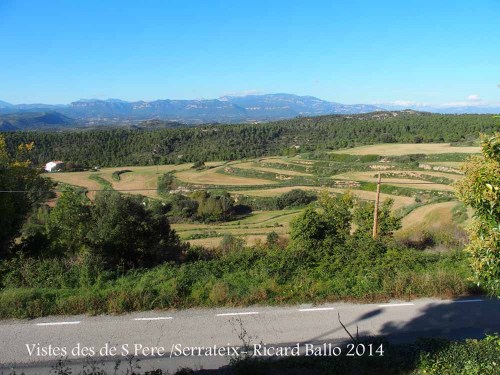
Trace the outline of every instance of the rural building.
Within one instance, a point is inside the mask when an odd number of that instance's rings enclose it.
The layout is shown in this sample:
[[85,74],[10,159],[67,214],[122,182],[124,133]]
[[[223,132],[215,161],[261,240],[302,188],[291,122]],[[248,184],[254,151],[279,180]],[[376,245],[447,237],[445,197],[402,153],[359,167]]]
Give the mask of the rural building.
[[62,169],[64,165],[64,162],[62,161],[51,161],[47,163],[46,162],[45,169],[48,172],[54,172],[58,171]]

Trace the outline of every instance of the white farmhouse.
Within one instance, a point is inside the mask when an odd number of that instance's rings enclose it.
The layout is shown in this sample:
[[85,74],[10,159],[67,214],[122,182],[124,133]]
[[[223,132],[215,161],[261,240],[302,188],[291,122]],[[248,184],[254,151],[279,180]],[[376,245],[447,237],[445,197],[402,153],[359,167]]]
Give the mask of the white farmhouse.
[[45,168],[45,170],[48,172],[55,172],[61,170],[61,169],[64,165],[64,162],[62,161],[53,161],[46,163]]

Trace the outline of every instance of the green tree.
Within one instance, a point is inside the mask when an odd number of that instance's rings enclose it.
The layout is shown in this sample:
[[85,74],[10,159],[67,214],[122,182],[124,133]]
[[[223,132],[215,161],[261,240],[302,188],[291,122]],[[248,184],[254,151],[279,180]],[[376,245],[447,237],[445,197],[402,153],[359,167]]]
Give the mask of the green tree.
[[142,197],[126,197],[114,191],[104,191],[97,194],[94,205],[91,210],[91,225],[86,237],[90,250],[103,259],[109,267],[123,264],[127,267],[147,267],[155,265],[167,260],[174,260],[178,258],[184,248],[181,244],[180,240],[175,231],[171,229],[166,215],[156,214],[146,208]]
[[276,198],[276,205],[278,209],[283,209],[287,208],[300,207],[309,204],[317,198],[314,195],[306,193],[304,190],[298,189],[292,189],[291,191],[287,192]]
[[0,257],[8,255],[15,238],[19,236],[22,225],[31,211],[38,205],[50,197],[51,182],[41,177],[39,171],[32,166],[29,158],[34,147],[34,143],[20,143],[15,150],[15,158],[9,157],[6,143],[3,135],[0,135],[0,190],[3,191],[0,195]]
[[197,202],[197,210],[196,215],[198,219],[205,222],[224,221],[228,220],[231,216],[234,202],[229,193],[225,192],[219,195],[214,195],[206,191],[196,191],[190,195],[190,198]]
[[324,216],[318,212],[312,207],[308,207],[305,211],[298,216],[291,224],[291,239],[296,246],[306,249],[311,249],[318,248],[326,236],[328,223],[324,220]]
[[306,250],[318,250],[324,247],[330,248],[333,246],[344,243],[350,234],[352,216],[351,209],[353,201],[352,195],[348,193],[336,196],[331,196],[326,192],[322,192],[319,197],[318,202],[318,209],[309,207],[291,223],[291,237],[294,244]]
[[65,256],[76,255],[83,250],[85,243],[85,238],[90,227],[90,203],[82,191],[74,188],[65,188],[58,200],[56,205],[50,212],[46,228],[46,234],[51,244],[52,256]]
[[198,201],[192,200],[185,196],[181,194],[174,194],[169,197],[168,202],[171,209],[170,214],[175,218],[179,217],[185,219],[195,219],[198,209]]
[[326,191],[324,191],[319,194],[318,200],[319,206],[323,213],[323,219],[327,224],[327,236],[332,243],[344,243],[350,233],[352,224],[352,208],[354,201],[352,194],[349,192],[339,195],[331,195]]
[[[401,218],[393,215],[392,210],[394,202],[393,199],[387,199],[379,206],[378,227],[378,238],[384,240],[392,238],[394,231],[395,231],[401,228]],[[358,200],[353,211],[353,222],[357,225],[356,234],[367,236],[372,236],[373,232],[373,228],[374,202]]]
[[205,168],[205,162],[201,160],[198,160],[197,162],[196,160],[191,168],[199,170],[201,170]]
[[470,255],[472,268],[474,273],[474,281],[479,285],[483,286],[496,296],[500,296],[500,132],[490,137],[482,136],[482,156],[472,156],[463,167],[464,177],[456,186],[456,192],[459,199],[476,210],[473,224],[469,227],[470,242],[467,249]]

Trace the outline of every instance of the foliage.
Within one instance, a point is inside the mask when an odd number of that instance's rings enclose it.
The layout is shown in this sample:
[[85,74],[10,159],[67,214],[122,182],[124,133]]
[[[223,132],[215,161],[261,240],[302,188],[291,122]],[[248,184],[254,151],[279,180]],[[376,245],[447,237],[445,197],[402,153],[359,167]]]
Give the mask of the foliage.
[[121,174],[127,173],[132,171],[130,170],[117,170],[112,173],[112,179],[118,181],[122,180],[121,179]]
[[[500,365],[498,361],[500,357],[500,338],[497,334],[487,336],[481,340],[470,339],[460,342],[452,342],[433,340],[427,340],[419,345],[430,348],[419,354],[418,367],[421,373],[436,374],[450,374],[465,375],[496,374],[500,372]],[[431,351],[432,346],[437,344],[441,347],[439,351]]]
[[228,192],[223,191],[218,194],[211,192],[199,190],[191,193],[187,196],[179,193],[169,195],[166,201],[170,209],[169,216],[175,221],[186,219],[194,221],[200,221],[206,223],[227,221],[233,219],[236,213],[236,209],[234,205],[234,201]]
[[350,233],[352,217],[351,209],[353,202],[353,197],[349,192],[342,195],[331,196],[325,191],[320,194],[318,201],[318,210],[312,207],[308,208],[291,223],[291,237],[293,242],[296,247],[306,251],[320,251],[320,249],[334,245],[344,244]]
[[[379,206],[378,221],[378,237],[382,239],[391,239],[395,231],[401,228],[401,217],[398,217],[392,214],[392,209],[394,201],[391,199],[387,199]],[[373,228],[374,202],[358,200],[353,213],[353,221],[356,226],[356,233],[368,236],[372,235]]]
[[245,241],[242,239],[235,236],[231,234],[225,234],[222,238],[221,242],[220,243],[220,250],[225,254],[241,250],[244,248]]
[[277,243],[279,239],[279,234],[273,231],[267,234],[266,239],[267,244],[268,244],[271,246],[277,244]]
[[45,232],[47,238],[51,245],[47,248],[42,248],[37,251],[29,251],[36,254],[45,256],[54,256],[75,255],[83,250],[85,243],[83,240],[89,231],[91,224],[91,209],[87,198],[81,191],[70,188],[66,188],[59,198],[55,207],[50,212],[47,218],[45,228],[41,228],[43,233]]
[[170,214],[174,219],[177,218],[188,219],[195,220],[197,215],[198,207],[198,202],[187,197],[181,194],[173,194],[168,198],[167,202],[170,207]]
[[[386,134],[391,134],[395,141],[404,143],[421,142],[456,142],[465,140],[482,132],[492,132],[495,128],[489,115],[469,115],[411,114],[400,113],[396,116],[386,116],[379,113],[375,114],[347,116],[339,115],[299,118],[261,124],[202,126],[179,129],[131,129],[121,128],[82,130],[63,132],[10,132],[5,135],[9,151],[14,152],[18,144],[34,141],[37,146],[31,154],[34,165],[41,165],[49,160],[62,160],[89,167],[98,166],[108,166],[146,165],[192,161],[233,160],[271,155],[296,153],[295,145],[300,145],[300,152],[321,152],[325,150],[343,148],[356,145],[379,143],[384,140]],[[376,161],[380,157],[367,155],[359,158]],[[155,151],[155,161],[150,157]]]
[[300,189],[292,189],[291,191],[287,192],[276,198],[276,209],[286,209],[306,206],[307,205],[317,199],[316,198],[315,194],[309,194],[305,191]]
[[16,250],[28,255],[46,258],[50,257],[79,259],[89,255],[99,258],[108,270],[120,266],[127,268],[136,267],[150,267],[168,260],[178,259],[183,248],[177,235],[171,228],[162,207],[147,207],[144,198],[137,196],[125,196],[113,191],[104,191],[97,194],[93,205],[80,191],[73,189],[66,189],[61,195],[56,206],[45,215],[36,214],[28,222],[25,229],[26,236]]
[[465,175],[464,179],[457,184],[457,196],[466,204],[472,207],[475,211],[475,220],[469,231],[470,235],[470,243],[467,249],[471,256],[472,267],[474,271],[474,280],[480,285],[484,285],[493,295],[500,296],[500,132],[488,137],[484,136],[482,142],[482,155],[473,157],[464,165],[463,170]]
[[156,215],[145,208],[141,197],[127,197],[111,191],[106,191],[96,195],[95,202],[90,211],[90,217],[91,225],[85,238],[88,243],[88,247],[90,251],[103,259],[110,266],[115,266],[123,262],[127,268],[136,266],[147,267],[159,264],[166,260],[170,260],[178,258],[181,248],[180,240],[176,234],[171,228],[165,215]]
[[201,170],[205,168],[205,162],[200,160],[196,161],[195,161],[192,167],[194,169]]
[[97,182],[101,187],[103,189],[109,190],[113,190],[113,186],[111,182],[102,177],[98,174],[91,174],[88,178]]
[[190,199],[198,203],[197,204],[196,219],[206,222],[228,221],[232,216],[234,202],[229,193],[223,192],[218,195],[205,191],[196,191],[189,195]]
[[311,191],[305,191],[301,189],[292,189],[292,190],[275,197],[258,197],[242,196],[238,197],[238,204],[241,206],[246,206],[254,210],[280,210],[303,207],[317,200],[317,196],[315,192]]
[[233,238],[225,243],[233,247],[227,252],[209,253],[199,248],[187,250],[185,258],[191,261],[178,264],[165,263],[150,269],[119,270],[105,270],[95,265],[92,257],[80,260],[21,258],[0,264],[0,318],[17,317],[33,317],[53,314],[114,313],[161,308],[183,308],[201,306],[246,305],[259,303],[281,304],[343,300],[370,301],[393,298],[400,299],[420,297],[451,297],[473,292],[474,288],[464,280],[468,275],[465,258],[459,253],[429,254],[414,250],[388,249],[383,243],[370,241],[364,238],[351,237],[346,243],[320,259],[308,257],[292,248],[243,248]]
[[14,240],[20,233],[21,227],[27,215],[32,209],[51,196],[49,192],[51,186],[51,182],[41,177],[39,171],[31,166],[30,157],[34,149],[34,143],[19,143],[14,153],[16,157],[12,157],[8,154],[4,137],[0,134],[0,190],[5,192],[0,192],[0,258],[6,255]]
[[158,177],[157,189],[159,196],[166,197],[169,195],[169,191],[174,189],[175,187],[175,178],[173,173],[172,172],[168,172],[161,175],[163,176]]

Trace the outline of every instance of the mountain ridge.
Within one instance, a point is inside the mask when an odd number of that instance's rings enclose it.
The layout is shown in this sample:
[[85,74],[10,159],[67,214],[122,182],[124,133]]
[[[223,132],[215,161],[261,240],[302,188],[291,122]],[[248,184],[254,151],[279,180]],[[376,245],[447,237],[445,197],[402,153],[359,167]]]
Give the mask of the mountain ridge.
[[[52,112],[57,112],[64,116],[64,122],[57,121],[54,125],[68,127],[71,122],[76,126],[117,125],[136,125],[142,121],[159,120],[186,124],[186,126],[207,123],[252,123],[281,120],[304,116],[340,115],[360,114],[383,111],[398,111],[409,109],[420,111],[450,114],[460,114],[471,113],[484,114],[500,112],[500,108],[492,107],[477,106],[440,108],[428,106],[424,107],[401,106],[387,105],[381,106],[369,104],[345,104],[323,100],[313,96],[302,96],[284,93],[272,94],[227,95],[214,99],[160,99],[148,101],[127,101],[115,98],[101,99],[82,99],[66,104],[13,104],[0,100],[0,115],[18,115],[36,112],[40,114]],[[3,126],[4,130],[17,126],[8,120]],[[23,122],[23,128],[29,126]]]
[[330,102],[311,96],[302,96],[283,94],[270,94],[239,96],[225,96],[215,99],[161,99],[150,101],[126,101],[118,99],[81,99],[65,105],[24,104],[13,105],[5,102],[0,102],[0,113],[11,113],[27,111],[38,112],[57,111],[80,122],[107,122],[112,123],[127,120],[135,121],[155,119],[178,121],[194,124],[210,122],[220,122],[225,123],[271,121],[302,116],[336,114],[357,114],[383,110],[383,108],[367,104],[349,105],[334,102]]

